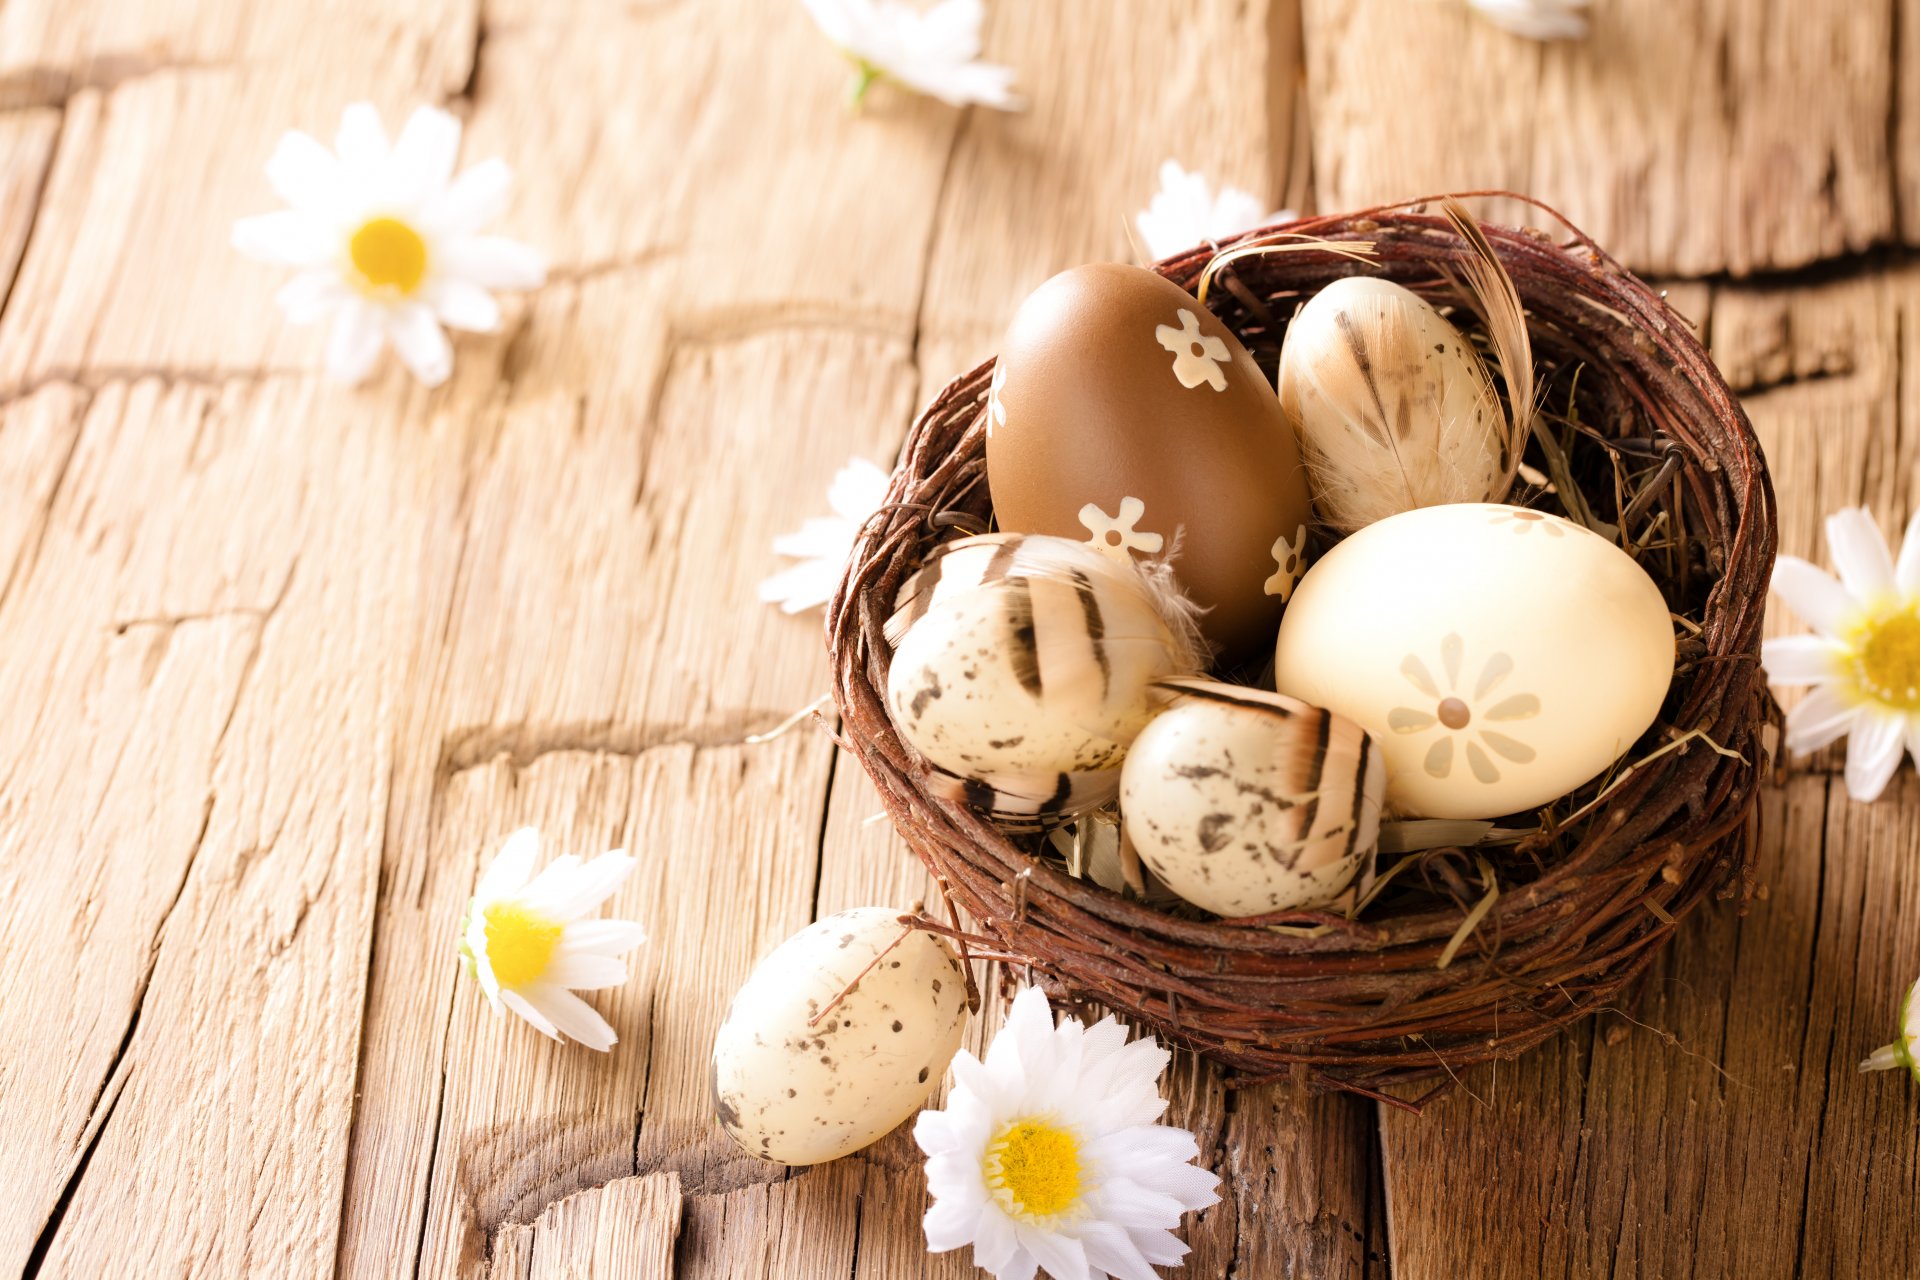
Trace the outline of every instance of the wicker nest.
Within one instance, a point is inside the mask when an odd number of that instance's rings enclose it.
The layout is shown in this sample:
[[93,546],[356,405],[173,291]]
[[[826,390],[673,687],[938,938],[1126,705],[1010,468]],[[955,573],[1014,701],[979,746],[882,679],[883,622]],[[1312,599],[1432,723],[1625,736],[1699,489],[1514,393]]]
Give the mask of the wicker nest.
[[[1758,666],[1762,613],[1776,545],[1774,498],[1751,425],[1686,321],[1577,229],[1564,245],[1534,231],[1486,228],[1527,307],[1550,444],[1533,443],[1527,462],[1574,485],[1585,500],[1568,504],[1561,486],[1530,485],[1511,500],[1612,525],[1654,576],[1685,625],[1676,677],[1660,719],[1615,772],[1534,815],[1503,845],[1410,854],[1389,888],[1358,912],[1299,911],[1249,924],[1153,906],[1073,877],[1037,838],[1003,832],[982,816],[929,794],[922,760],[896,736],[883,701],[890,651],[881,631],[900,585],[943,540],[991,518],[982,429],[991,361],[948,385],[911,429],[884,508],[867,527],[829,614],[836,697],[850,743],[875,781],[898,829],[969,923],[962,935],[979,951],[1029,965],[1056,993],[1122,1012],[1237,1072],[1241,1082],[1289,1076],[1410,1106],[1381,1087],[1441,1075],[1523,1052],[1591,1013],[1618,1004],[1683,918],[1708,897],[1747,896],[1758,829],[1757,788],[1769,762],[1761,731],[1776,715]],[[1332,240],[1374,242],[1377,264],[1365,267],[1320,250],[1241,258],[1215,275],[1206,300],[1269,371],[1295,306],[1336,277],[1373,270],[1443,304],[1460,301],[1448,277],[1467,250],[1445,221],[1417,204],[1299,221],[1286,229]],[[1206,246],[1158,264],[1161,273],[1192,292],[1215,250]]]

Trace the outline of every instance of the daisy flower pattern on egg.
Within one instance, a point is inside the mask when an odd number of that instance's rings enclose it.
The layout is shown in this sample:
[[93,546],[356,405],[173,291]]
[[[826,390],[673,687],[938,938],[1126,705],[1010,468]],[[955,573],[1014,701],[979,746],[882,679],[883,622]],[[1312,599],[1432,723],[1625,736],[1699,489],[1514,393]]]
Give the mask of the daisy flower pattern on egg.
[[1451,777],[1458,751],[1474,778],[1487,785],[1498,781],[1501,775],[1493,755],[1523,765],[1536,759],[1535,749],[1504,730],[1489,727],[1489,723],[1505,725],[1539,715],[1541,700],[1532,693],[1500,692],[1515,664],[1506,652],[1494,652],[1482,662],[1471,684],[1463,683],[1466,642],[1456,633],[1449,633],[1441,642],[1439,677],[1418,655],[1407,654],[1399,669],[1407,681],[1425,699],[1418,705],[1395,706],[1388,713],[1388,728],[1399,734],[1436,734],[1424,757],[1422,766],[1433,778]]
[[1896,560],[1868,510],[1851,507],[1827,517],[1824,533],[1839,579],[1805,560],[1781,555],[1776,562],[1771,588],[1816,634],[1771,638],[1762,644],[1762,664],[1770,683],[1782,687],[1811,686],[1811,691],[1787,713],[1784,742],[1790,752],[1805,755],[1848,737],[1845,781],[1850,797],[1871,802],[1882,793],[1908,752],[1920,760],[1920,513],[1908,525]]
[[1170,1056],[1151,1036],[1128,1042],[1125,1029],[1111,1016],[1088,1028],[1069,1016],[1056,1024],[1045,995],[1031,986],[1020,993],[982,1062],[963,1050],[952,1060],[953,1085],[945,1111],[923,1111],[914,1127],[934,1204],[923,1219],[928,1248],[939,1253],[971,1245],[973,1263],[1001,1280],[1031,1280],[1039,1267],[1058,1280],[1152,1277],[1154,1267],[1179,1265],[1189,1248],[1173,1234],[1182,1214],[1217,1203],[1219,1178],[1194,1163],[1199,1149],[1191,1132],[1155,1123],[1168,1106],[1157,1085]]
[[422,384],[437,386],[451,375],[454,353],[443,327],[488,333],[499,327],[500,311],[490,289],[533,289],[545,282],[546,262],[538,251],[517,241],[479,234],[504,208],[512,172],[502,160],[490,160],[453,177],[462,129],[459,120],[437,108],[419,107],[391,144],[373,105],[361,103],[347,107],[332,150],[304,132],[291,131],[281,139],[267,165],[267,178],[290,208],[242,219],[233,226],[233,245],[247,257],[300,270],[276,295],[282,309],[295,325],[333,318],[326,363],[328,375],[349,385],[363,380],[388,342]]
[[614,1045],[618,1036],[600,1014],[573,992],[623,985],[630,977],[622,955],[647,941],[643,926],[627,920],[587,918],[620,888],[636,861],[618,849],[585,862],[572,854],[556,858],[536,876],[533,869],[541,848],[538,831],[525,827],[511,835],[480,880],[461,928],[460,954],[497,1014],[508,1008],[552,1039],[570,1038],[602,1052]]
[[1192,310],[1182,309],[1179,313],[1180,327],[1161,324],[1155,330],[1156,341],[1174,356],[1172,370],[1183,387],[1191,389],[1204,384],[1216,391],[1225,391],[1228,381],[1221,365],[1231,359],[1229,349],[1219,337],[1203,333],[1198,316]]
[[1135,526],[1145,513],[1145,503],[1137,497],[1127,496],[1122,499],[1116,516],[1108,516],[1098,504],[1088,502],[1079,510],[1078,519],[1091,533],[1090,544],[1118,563],[1131,563],[1134,551],[1149,555],[1158,553],[1164,547],[1164,536],[1158,533],[1138,530]]

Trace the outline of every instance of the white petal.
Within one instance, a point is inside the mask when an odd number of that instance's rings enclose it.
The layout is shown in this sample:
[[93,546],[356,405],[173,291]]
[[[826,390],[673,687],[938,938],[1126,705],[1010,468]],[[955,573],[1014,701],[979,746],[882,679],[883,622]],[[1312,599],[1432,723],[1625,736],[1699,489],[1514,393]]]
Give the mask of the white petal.
[[1777,558],[1770,586],[1803,621],[1824,635],[1837,636],[1847,617],[1858,608],[1856,603],[1833,577],[1807,561],[1791,556]]
[[353,299],[352,293],[336,273],[325,269],[313,269],[297,275],[276,293],[276,301],[291,322],[298,325],[312,323]]
[[592,912],[616,892],[637,864],[637,860],[617,850],[599,856],[583,864],[563,878],[543,879],[529,887],[522,899],[530,908],[558,920],[569,921]]
[[435,281],[427,291],[426,299],[442,322],[452,328],[476,332],[492,332],[498,329],[501,314],[498,303],[486,290],[465,280],[454,278],[443,278]]
[[1858,507],[1840,510],[1827,518],[1825,528],[1828,547],[1843,585],[1856,601],[1868,601],[1885,594],[1893,586],[1893,567],[1884,538],[1869,511]]
[[762,580],[757,589],[758,598],[763,602],[780,604],[784,613],[793,614],[823,605],[830,599],[841,578],[844,565],[823,559],[805,561]]
[[556,1040],[560,1039],[560,1033],[551,1019],[520,992],[512,989],[502,989],[500,994],[503,1003],[542,1033]]
[[1904,595],[1920,594],[1920,510],[1916,510],[1907,524],[1899,551],[1894,573],[1895,588]]
[[1870,711],[1860,714],[1850,736],[1845,774],[1846,786],[1850,796],[1857,801],[1871,802],[1881,795],[1903,758],[1905,746],[1905,719],[1897,714]]
[[1796,754],[1806,754],[1820,749],[1845,736],[1853,728],[1858,711],[1857,707],[1846,699],[1831,685],[1824,685],[1814,689],[1786,714],[1784,744],[1787,750]]
[[776,536],[771,546],[778,555],[815,559],[827,559],[843,565],[855,540],[855,524],[838,516],[828,517],[809,517],[796,531]]
[[1013,1221],[996,1207],[991,1206],[981,1216],[975,1233],[973,1260],[975,1265],[1003,1276],[1010,1273],[1010,1265],[1021,1251]]
[[856,33],[846,5],[839,0],[801,0],[804,6],[816,24],[830,41],[844,49],[850,49]]
[[1078,1241],[1044,1229],[1016,1225],[1016,1235],[1021,1247],[1032,1254],[1051,1276],[1080,1280],[1090,1274],[1084,1249]]
[[504,160],[493,158],[467,169],[426,207],[421,220],[442,236],[466,236],[476,232],[498,218],[505,209],[513,175],[511,168]]
[[593,1008],[570,991],[543,982],[527,989],[525,993],[527,1000],[543,1014],[559,1032],[587,1047],[604,1053],[617,1042],[617,1036],[610,1024]]
[[501,237],[461,236],[448,241],[440,250],[440,269],[446,274],[467,280],[484,288],[522,290],[540,287],[546,280],[546,259],[539,250],[517,241]]
[[619,919],[590,919],[568,924],[562,944],[563,950],[611,955],[622,954],[644,944],[648,938],[647,930],[640,923]]
[[955,1196],[941,1198],[932,1205],[923,1218],[923,1227],[929,1252],[937,1253],[949,1251],[971,1243],[984,1206],[979,1199]]
[[853,457],[836,474],[828,492],[829,505],[839,517],[857,527],[866,522],[884,503],[890,480],[890,472],[863,458]]
[[540,980],[545,983],[577,990],[593,990],[622,985],[628,981],[629,972],[624,960],[603,954],[556,951]]
[[325,209],[336,199],[342,176],[340,162],[316,138],[299,131],[288,131],[278,142],[266,165],[266,175],[277,194],[290,205],[303,210]]
[[450,342],[432,310],[423,304],[408,304],[391,310],[387,318],[387,333],[401,359],[424,386],[433,387],[443,384],[452,374],[453,356]]
[[1117,1224],[1096,1220],[1079,1227],[1079,1236],[1090,1265],[1120,1280],[1160,1280],[1128,1232]]
[[357,384],[365,378],[380,353],[385,340],[385,324],[378,310],[362,300],[355,299],[346,303],[338,312],[330,338],[326,358],[328,375],[337,381],[350,385]]
[[516,830],[509,835],[476,887],[476,898],[482,905],[518,895],[529,883],[542,845],[537,827],[527,826]]
[[418,208],[445,190],[452,177],[457,158],[462,128],[460,121],[448,112],[433,106],[420,106],[411,114],[394,145],[388,163],[388,191],[395,203],[401,207]]
[[1845,648],[1824,637],[1796,635],[1765,640],[1762,649],[1762,664],[1769,684],[1789,687],[1824,683],[1835,678],[1845,658]]
[[325,222],[302,210],[282,210],[237,220],[231,235],[232,246],[242,254],[257,261],[301,267],[316,267],[331,264],[340,249],[338,238]]
[[376,180],[389,155],[389,144],[377,110],[368,101],[350,104],[343,112],[342,119],[335,141],[335,148],[341,164],[346,167],[357,182],[365,184]]

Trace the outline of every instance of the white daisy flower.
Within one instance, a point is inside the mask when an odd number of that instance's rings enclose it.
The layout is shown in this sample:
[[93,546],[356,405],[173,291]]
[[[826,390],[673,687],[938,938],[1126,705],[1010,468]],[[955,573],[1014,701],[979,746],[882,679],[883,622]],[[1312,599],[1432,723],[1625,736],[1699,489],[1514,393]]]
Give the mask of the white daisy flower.
[[1207,242],[1223,240],[1268,223],[1292,219],[1291,211],[1268,212],[1266,204],[1247,191],[1227,185],[1214,192],[1204,175],[1187,171],[1171,158],[1159,167],[1160,188],[1146,209],[1135,216],[1135,224],[1151,258],[1157,261]]
[[567,1037],[604,1052],[618,1040],[612,1026],[574,992],[624,985],[630,975],[621,955],[647,941],[643,927],[629,920],[584,918],[609,898],[632,871],[636,861],[617,849],[586,862],[570,854],[555,859],[535,877],[533,871],[541,846],[537,830],[526,827],[512,834],[480,880],[461,927],[460,953],[498,1015],[503,1004],[550,1038]]
[[1920,512],[1908,525],[1896,564],[1870,512],[1852,507],[1826,518],[1826,540],[1840,580],[1804,560],[1783,555],[1776,563],[1771,589],[1818,634],[1767,639],[1761,660],[1770,683],[1782,687],[1815,686],[1786,716],[1785,746],[1797,755],[1813,752],[1844,737],[1850,738],[1844,778],[1851,797],[1869,802],[1881,794],[1909,750],[1920,760]]
[[1588,0],[1468,0],[1469,5],[1489,21],[1513,34],[1541,41],[1580,39],[1588,35],[1588,26],[1581,12],[1588,7]]
[[818,27],[855,64],[857,75],[850,101],[857,110],[876,80],[891,79],[907,88],[958,107],[974,103],[1009,111],[1022,109],[1024,103],[1013,91],[1014,69],[980,61],[983,0],[944,0],[923,11],[897,0],[801,0]]
[[1219,1178],[1192,1163],[1199,1151],[1191,1132],[1153,1123],[1167,1108],[1157,1084],[1170,1056],[1151,1036],[1128,1043],[1125,1030],[1110,1016],[1089,1029],[1071,1017],[1056,1025],[1043,992],[1031,987],[1021,992],[982,1062],[963,1050],[952,1062],[954,1083],[945,1111],[923,1111],[915,1126],[934,1203],[923,1220],[929,1250],[942,1253],[971,1243],[974,1263],[1002,1280],[1031,1280],[1039,1267],[1057,1280],[1155,1280],[1154,1267],[1178,1265],[1189,1249],[1172,1233],[1183,1213],[1217,1203]]
[[462,128],[458,119],[435,107],[418,107],[391,145],[373,105],[359,102],[346,108],[333,150],[299,130],[284,134],[265,168],[271,186],[292,208],[238,220],[233,229],[233,245],[249,258],[302,269],[277,295],[282,309],[296,325],[334,317],[326,370],[346,384],[363,380],[388,341],[419,380],[432,387],[449,378],[454,354],[442,326],[489,333],[499,325],[500,310],[489,289],[531,289],[545,282],[546,264],[540,252],[514,240],[476,234],[504,208],[512,173],[502,160],[489,160],[453,177]]
[[890,474],[871,462],[855,456],[836,474],[827,494],[834,516],[808,518],[799,530],[776,538],[772,546],[777,555],[798,558],[802,561],[760,582],[757,594],[763,602],[779,604],[790,615],[826,604],[836,589],[860,531],[883,503]]
[[1877,1050],[1860,1064],[1860,1072],[1905,1068],[1915,1081],[1920,1083],[1920,982],[1916,982],[1907,992],[1902,1008],[1900,1039]]

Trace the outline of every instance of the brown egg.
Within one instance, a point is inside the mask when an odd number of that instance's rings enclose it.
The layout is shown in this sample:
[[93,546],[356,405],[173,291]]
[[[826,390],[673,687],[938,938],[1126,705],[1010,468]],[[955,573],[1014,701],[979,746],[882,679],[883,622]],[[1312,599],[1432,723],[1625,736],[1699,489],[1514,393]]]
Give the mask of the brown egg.
[[1070,269],[1048,280],[1023,302],[1003,341],[989,398],[986,453],[996,518],[1002,530],[1078,538],[1121,560],[1176,549],[1175,572],[1180,585],[1205,611],[1200,628],[1228,664],[1253,655],[1272,643],[1284,604],[1305,568],[1306,532],[1311,520],[1306,479],[1294,437],[1268,381],[1232,333],[1194,297],[1150,270],[1103,262]]

